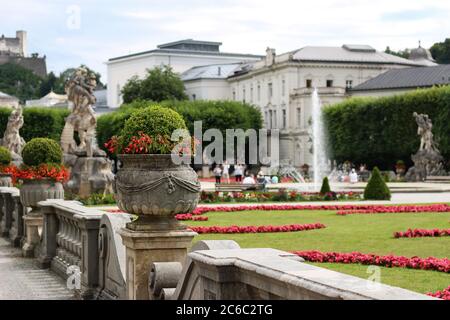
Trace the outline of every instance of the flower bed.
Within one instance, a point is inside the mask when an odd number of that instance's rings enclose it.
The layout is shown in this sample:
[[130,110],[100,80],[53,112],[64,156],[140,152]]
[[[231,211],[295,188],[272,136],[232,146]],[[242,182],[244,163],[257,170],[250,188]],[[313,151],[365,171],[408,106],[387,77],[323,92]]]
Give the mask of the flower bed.
[[421,229],[408,229],[407,231],[403,232],[395,232],[394,235],[395,238],[408,238],[429,237],[437,237],[450,236],[450,229],[442,229],[444,230],[436,229],[431,230]]
[[284,189],[281,189],[277,192],[260,192],[256,191],[234,192],[212,192],[202,191],[200,199],[200,203],[238,203],[251,202],[255,203],[266,202],[289,202],[312,201],[343,201],[354,200],[356,201],[361,200],[361,193],[355,192],[328,192],[324,194],[313,192],[306,192],[288,191]]
[[327,263],[361,264],[366,265],[376,265],[390,268],[392,267],[439,271],[440,272],[450,273],[450,260],[446,258],[434,258],[436,257],[423,258],[415,257],[409,258],[402,256],[386,255],[388,256],[380,256],[372,254],[365,254],[357,252],[349,253],[326,252],[312,251],[297,251],[292,252],[310,262]]
[[383,205],[366,206],[366,208],[355,206],[354,205],[354,209],[346,208],[341,209],[336,213],[339,215],[361,214],[400,213],[409,213],[444,212],[450,212],[450,206],[445,204],[436,204],[434,205],[413,205],[391,206],[381,206]]
[[219,226],[195,227],[190,226],[189,228],[194,231],[200,234],[227,234],[250,233],[269,233],[292,232],[306,231],[309,230],[322,229],[326,227],[326,226],[320,223],[316,223],[314,224],[294,225],[272,226],[235,226],[223,227]]
[[434,293],[427,293],[427,295],[437,298],[445,300],[450,300],[450,286],[445,289],[441,291],[438,291]]

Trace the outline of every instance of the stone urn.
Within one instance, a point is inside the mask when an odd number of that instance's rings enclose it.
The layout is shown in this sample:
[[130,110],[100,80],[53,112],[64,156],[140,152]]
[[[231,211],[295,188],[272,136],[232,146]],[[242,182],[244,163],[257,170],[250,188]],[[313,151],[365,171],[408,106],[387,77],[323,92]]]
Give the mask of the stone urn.
[[118,206],[121,210],[139,216],[136,220],[127,225],[127,229],[138,231],[182,230],[187,228],[175,219],[175,215],[192,212],[198,204],[200,192],[200,185],[197,174],[188,164],[175,164],[172,160],[171,155],[143,154],[118,155],[121,165],[116,175],[114,183],[114,190]]
[[12,175],[7,173],[0,173],[0,187],[13,187],[12,179]]
[[28,215],[38,214],[38,209],[37,205],[40,201],[44,201],[50,199],[64,199],[64,191],[63,186],[60,182],[56,182],[50,179],[42,179],[38,180],[30,179],[23,179],[23,184],[20,190],[20,199],[22,204],[27,207],[31,207],[32,211]]

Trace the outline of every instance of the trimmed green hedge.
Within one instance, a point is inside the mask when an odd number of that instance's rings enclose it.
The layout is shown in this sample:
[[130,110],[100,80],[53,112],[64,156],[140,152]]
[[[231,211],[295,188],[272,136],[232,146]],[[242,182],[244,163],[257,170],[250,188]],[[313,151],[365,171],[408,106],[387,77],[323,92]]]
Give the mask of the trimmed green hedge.
[[61,164],[63,157],[63,153],[60,146],[58,142],[48,138],[34,138],[25,145],[22,151],[22,155],[24,164],[28,166],[37,166],[41,164]]
[[113,135],[119,135],[126,121],[136,109],[144,108],[149,106],[156,105],[173,109],[179,113],[183,118],[189,131],[193,134],[194,125],[194,121],[203,121],[203,131],[212,128],[216,128],[223,131],[227,129],[260,129],[262,126],[262,117],[260,111],[253,106],[244,103],[232,101],[165,101],[158,103],[149,101],[137,100],[132,103],[123,105],[115,112],[103,115],[98,118],[97,133],[99,146],[104,147],[104,143],[108,141]]
[[417,125],[413,116],[413,112],[429,114],[433,122],[433,132],[444,157],[448,159],[450,155],[450,87],[437,87],[435,88],[419,90],[409,93],[396,96],[379,98],[353,98],[336,105],[325,108],[324,116],[328,130],[329,143],[334,159],[341,163],[348,160],[356,164],[365,163],[370,167],[378,166],[383,170],[394,170],[397,160],[403,160],[408,166],[412,165],[411,156],[419,149],[420,139],[417,133]]
[[[43,107],[26,107],[23,109],[24,125],[20,131],[21,136],[27,141],[29,141],[34,138],[40,137],[44,137],[59,141],[65,122],[65,118],[71,113],[66,109],[54,109]],[[2,138],[8,122],[8,118],[12,110],[8,108],[0,108],[0,135]]]
[[370,178],[368,183],[364,191],[364,200],[391,200],[391,195],[390,191],[379,170],[377,167],[375,167]]
[[6,166],[10,165],[10,164],[12,160],[11,152],[6,148],[2,146],[0,146],[0,166]]

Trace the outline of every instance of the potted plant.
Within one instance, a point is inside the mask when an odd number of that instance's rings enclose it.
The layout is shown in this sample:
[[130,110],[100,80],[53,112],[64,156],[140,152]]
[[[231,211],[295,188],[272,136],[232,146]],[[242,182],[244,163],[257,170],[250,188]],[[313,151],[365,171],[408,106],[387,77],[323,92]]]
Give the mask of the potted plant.
[[12,172],[14,172],[14,170],[13,166],[11,166],[12,157],[10,152],[7,148],[0,146],[0,187],[11,187],[13,186],[12,179]]
[[38,211],[37,207],[37,203],[49,199],[64,199],[64,191],[62,183],[66,182],[69,177],[68,171],[62,164],[62,151],[58,143],[53,140],[45,138],[35,138],[26,144],[22,152],[23,164],[16,174],[16,179],[22,182],[20,193],[20,198],[23,205],[33,208],[28,215],[32,215]]
[[171,109],[158,106],[152,106],[134,112],[126,122],[120,136],[112,138],[106,145],[111,153],[116,153],[121,164],[115,178],[114,189],[118,207],[122,210],[138,216],[138,219],[127,225],[128,229],[137,231],[142,230],[181,230],[186,228],[175,219],[175,214],[183,214],[191,212],[195,209],[198,203],[200,194],[200,186],[197,175],[193,169],[187,164],[177,164],[171,159],[174,148],[177,143],[170,140],[173,131],[187,128],[181,115]]

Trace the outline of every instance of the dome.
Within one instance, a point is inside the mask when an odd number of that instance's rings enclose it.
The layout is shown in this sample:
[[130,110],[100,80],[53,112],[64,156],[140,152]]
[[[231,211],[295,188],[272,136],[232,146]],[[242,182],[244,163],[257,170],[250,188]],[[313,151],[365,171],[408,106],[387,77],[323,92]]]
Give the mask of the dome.
[[418,48],[414,49],[412,49],[410,55],[409,59],[414,61],[421,60],[428,60],[432,62],[436,62],[435,61],[432,56],[430,51],[420,46]]

